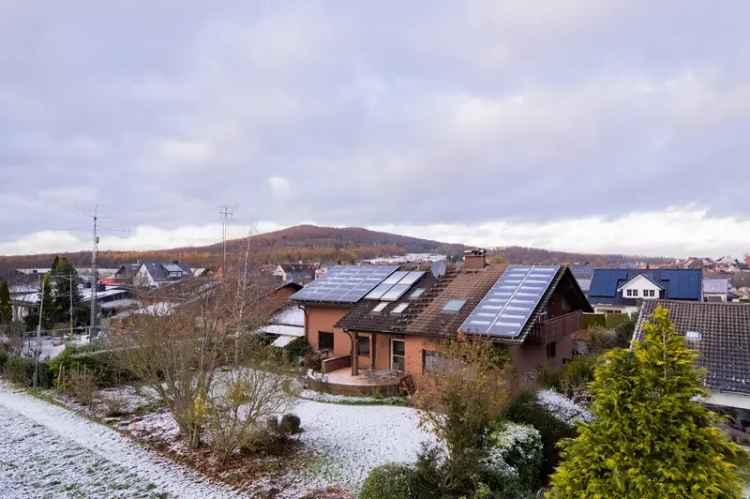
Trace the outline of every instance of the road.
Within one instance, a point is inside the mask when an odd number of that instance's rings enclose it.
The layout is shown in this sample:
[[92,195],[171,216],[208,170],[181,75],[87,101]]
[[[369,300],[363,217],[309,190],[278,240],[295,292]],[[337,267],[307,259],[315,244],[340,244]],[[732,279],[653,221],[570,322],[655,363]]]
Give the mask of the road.
[[61,498],[65,497],[98,498],[139,498],[162,497],[187,498],[230,498],[238,496],[228,488],[208,482],[197,474],[146,450],[108,427],[93,422],[65,409],[38,399],[0,382],[0,490],[3,498]]

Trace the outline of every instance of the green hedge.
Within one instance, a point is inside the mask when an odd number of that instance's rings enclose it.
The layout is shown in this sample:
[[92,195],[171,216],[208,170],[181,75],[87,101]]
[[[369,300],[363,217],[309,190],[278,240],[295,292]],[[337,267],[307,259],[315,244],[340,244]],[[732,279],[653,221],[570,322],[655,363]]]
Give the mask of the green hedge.
[[605,314],[591,313],[584,313],[583,316],[584,326],[586,329],[594,327],[606,327],[606,318]]
[[[34,359],[23,357],[9,357],[4,367],[3,373],[11,382],[28,387],[32,387],[34,383],[34,379],[35,363]],[[38,388],[50,388],[52,385],[52,373],[45,362],[39,362],[39,373]]]
[[412,496],[412,484],[414,480],[414,470],[409,466],[401,464],[386,464],[372,469],[364,483],[358,499],[410,499]]
[[97,382],[97,386],[101,388],[115,386],[134,379],[132,373],[120,368],[113,354],[108,351],[92,351],[93,347],[79,347],[67,346],[61,354],[49,362],[51,370],[56,379],[60,374],[61,369],[65,376],[72,372],[84,370],[94,374]]

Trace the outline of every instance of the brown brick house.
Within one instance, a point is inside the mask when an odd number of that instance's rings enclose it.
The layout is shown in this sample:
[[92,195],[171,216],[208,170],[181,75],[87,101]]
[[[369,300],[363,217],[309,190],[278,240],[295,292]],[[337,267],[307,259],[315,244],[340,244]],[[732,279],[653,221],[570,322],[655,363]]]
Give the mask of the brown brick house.
[[[539,294],[538,303],[525,318],[519,319],[512,335],[499,336],[490,331],[478,332],[469,321],[474,314],[478,314],[480,322],[489,326],[495,318],[492,291],[507,273],[511,274],[535,267],[509,266],[498,264],[488,265],[482,252],[467,255],[464,265],[450,268],[445,275],[438,278],[428,273],[416,283],[400,300],[386,304],[379,311],[378,301],[362,300],[336,325],[357,339],[356,351],[358,363],[352,363],[354,375],[359,367],[379,369],[397,369],[412,375],[422,375],[436,361],[440,342],[459,333],[479,335],[508,346],[514,367],[521,372],[533,371],[545,364],[560,366],[573,355],[573,333],[583,328],[582,314],[593,311],[568,267],[547,267],[548,282],[538,284]],[[416,300],[411,298],[415,289],[424,289]],[[393,314],[400,309],[402,314]]]
[[568,267],[542,267],[487,265],[483,251],[468,253],[463,265],[449,266],[444,273],[404,268],[381,271],[387,275],[378,283],[371,283],[373,287],[355,294],[361,298],[346,303],[321,300],[325,293],[303,295],[297,294],[292,298],[303,303],[306,315],[306,335],[311,346],[318,350],[329,350],[332,355],[324,367],[324,373],[350,366],[353,377],[359,375],[359,371],[393,371],[420,376],[437,361],[440,342],[461,333],[491,338],[496,343],[508,345],[514,367],[521,372],[532,371],[546,363],[558,366],[573,356],[572,334],[583,327],[582,314],[593,311]]

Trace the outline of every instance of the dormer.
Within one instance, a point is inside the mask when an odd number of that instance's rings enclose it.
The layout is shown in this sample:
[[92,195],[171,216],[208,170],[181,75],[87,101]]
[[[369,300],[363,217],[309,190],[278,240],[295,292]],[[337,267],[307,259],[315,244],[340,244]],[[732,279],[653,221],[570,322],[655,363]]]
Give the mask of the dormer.
[[655,300],[660,298],[660,294],[664,289],[646,276],[642,274],[638,274],[617,289],[623,298],[630,299],[634,299]]

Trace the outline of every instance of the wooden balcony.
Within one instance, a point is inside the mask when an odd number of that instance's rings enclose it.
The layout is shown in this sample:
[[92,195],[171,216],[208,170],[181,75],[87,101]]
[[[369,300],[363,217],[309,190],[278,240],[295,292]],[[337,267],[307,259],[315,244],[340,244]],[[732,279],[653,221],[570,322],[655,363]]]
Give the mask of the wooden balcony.
[[527,337],[527,341],[534,344],[543,344],[572,334],[577,331],[584,329],[583,313],[580,311],[575,311],[563,315],[537,322]]

